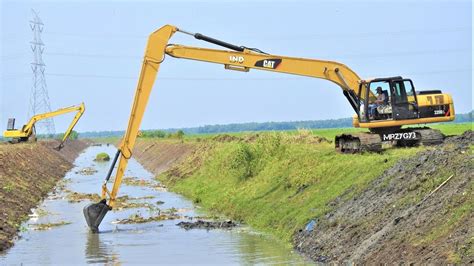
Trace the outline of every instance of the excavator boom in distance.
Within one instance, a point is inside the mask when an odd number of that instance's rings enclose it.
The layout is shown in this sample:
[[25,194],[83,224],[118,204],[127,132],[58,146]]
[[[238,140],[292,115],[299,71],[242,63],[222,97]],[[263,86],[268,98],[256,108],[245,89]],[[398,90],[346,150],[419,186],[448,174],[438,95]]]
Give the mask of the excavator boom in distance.
[[[166,55],[177,58],[193,60],[224,65],[225,69],[247,72],[252,69],[304,76],[328,80],[338,85],[354,111],[353,126],[369,129],[369,132],[338,135],[335,140],[336,149],[341,152],[352,153],[364,151],[381,151],[383,142],[398,146],[412,146],[422,144],[434,144],[442,142],[444,137],[439,131],[427,128],[403,127],[401,126],[452,121],[455,117],[453,101],[450,95],[437,90],[418,91],[411,80],[400,76],[371,79],[362,79],[351,69],[342,63],[331,61],[274,55],[266,53],[258,49],[235,45],[197,33],[191,33],[171,25],[166,25],[151,34],[148,41],[126,132],[116,153],[110,169],[102,186],[102,198],[100,202],[88,205],[83,210],[87,223],[93,232],[98,232],[98,227],[106,213],[113,208],[126,166],[133,150],[143,115],[158,71],[165,59]],[[192,36],[197,39],[227,48],[226,50],[195,47],[169,43],[170,37],[179,32]],[[106,187],[119,157],[120,159],[111,191]]]
[[69,126],[65,132],[62,138],[60,143],[55,149],[59,150],[63,148],[64,144],[72,132],[75,126],[85,111],[85,106],[83,102],[80,105],[68,107],[49,112],[44,113],[35,115],[29,120],[27,124],[23,125],[21,129],[15,129],[15,118],[10,118],[8,121],[7,130],[4,131],[3,136],[5,138],[11,138],[11,143],[16,143],[28,141],[36,141],[35,125],[38,121],[49,118],[65,114],[72,112],[77,111],[77,112]]

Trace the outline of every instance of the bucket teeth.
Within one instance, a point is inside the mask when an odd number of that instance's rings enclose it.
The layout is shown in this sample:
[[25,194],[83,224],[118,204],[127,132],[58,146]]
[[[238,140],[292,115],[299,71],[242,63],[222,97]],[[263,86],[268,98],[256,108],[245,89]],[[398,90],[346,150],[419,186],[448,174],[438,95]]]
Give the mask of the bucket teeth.
[[104,199],[97,203],[94,203],[86,205],[83,210],[84,215],[87,223],[89,227],[93,233],[97,233],[99,232],[98,228],[99,226],[106,214],[111,208],[106,204],[106,200]]

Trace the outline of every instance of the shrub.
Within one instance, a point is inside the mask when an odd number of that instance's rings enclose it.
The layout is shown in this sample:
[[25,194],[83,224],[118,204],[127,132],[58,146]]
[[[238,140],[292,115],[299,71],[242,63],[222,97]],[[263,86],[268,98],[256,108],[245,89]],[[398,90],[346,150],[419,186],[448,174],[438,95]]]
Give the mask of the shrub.
[[95,161],[109,161],[110,159],[109,155],[107,153],[101,152],[103,153],[98,153],[96,156]]

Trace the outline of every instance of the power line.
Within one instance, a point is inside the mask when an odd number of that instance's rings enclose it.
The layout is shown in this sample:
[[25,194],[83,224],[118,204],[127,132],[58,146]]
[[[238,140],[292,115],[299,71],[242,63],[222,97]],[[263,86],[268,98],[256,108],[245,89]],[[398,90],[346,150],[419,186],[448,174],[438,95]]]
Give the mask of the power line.
[[[83,78],[88,78],[111,79],[122,79],[137,80],[138,76],[133,77],[131,76],[120,76],[106,75],[84,74],[77,74],[55,73],[49,73],[45,75],[52,76],[62,77]],[[162,80],[185,81],[231,81],[235,81],[242,80],[242,78],[226,78],[204,77],[160,77],[157,79]],[[304,77],[282,77],[280,78],[255,78],[243,79],[246,80],[289,80],[304,79]]]
[[[253,35],[241,35],[233,34],[231,38],[237,38],[249,40],[300,40],[302,39],[307,40],[316,38],[320,40],[335,39],[360,39],[384,36],[395,37],[400,37],[410,35],[420,36],[462,32],[472,32],[472,27],[456,27],[452,28],[430,29],[418,29],[395,31],[373,32],[352,32],[340,33],[342,32],[334,33],[310,33],[290,35],[267,35],[263,34]],[[127,40],[138,39],[145,40],[150,36],[147,34],[119,33],[106,32],[94,34],[88,33],[51,32],[45,32],[44,35],[48,35],[64,37],[71,37],[99,39],[118,39]],[[4,34],[2,37],[2,41],[15,40],[20,38],[10,37]]]
[[81,57],[100,58],[136,58],[140,59],[144,57],[141,56],[129,55],[117,55],[97,54],[78,53],[58,52],[47,52],[46,55],[61,56]]
[[[472,27],[455,27],[453,28],[429,29],[424,28],[422,29],[414,29],[394,31],[372,32],[350,32],[340,33],[342,32],[334,33],[310,33],[291,35],[267,35],[263,34],[255,35],[242,35],[234,34],[233,38],[264,39],[279,39],[286,40],[297,39],[320,38],[359,38],[376,37],[388,35],[392,36],[415,35],[428,35],[457,32],[472,31]],[[60,32],[47,32],[46,35],[53,35],[77,37],[96,38],[104,39],[107,38],[130,39],[146,39],[149,35],[145,34],[121,33],[113,33],[83,34]]]
[[[412,56],[432,54],[442,54],[455,53],[470,52],[472,48],[463,48],[459,49],[447,49],[427,50],[409,51],[405,51],[385,53],[378,53],[373,54],[367,53],[346,54],[330,55],[318,55],[318,57],[323,58],[373,58],[403,56]],[[77,53],[67,52],[44,52],[45,55],[52,56],[76,57],[93,58],[125,58],[142,59],[142,56],[134,55],[100,54]],[[26,56],[24,54],[17,55],[3,56],[2,60],[9,60],[16,59],[21,56]]]
[[[259,81],[298,80],[302,80],[307,79],[312,77],[294,76],[289,76],[287,77],[256,78],[235,78],[197,77],[158,77],[157,80],[187,81]],[[108,75],[86,74],[53,73],[45,73],[46,76],[60,77],[77,78],[89,78],[104,79],[137,80],[139,76],[124,76]],[[437,70],[418,72],[409,72],[403,73],[402,77],[403,76],[426,75],[448,73],[465,72],[472,71],[472,68],[466,68],[462,69],[453,69]],[[18,78],[26,78],[25,74],[19,74],[15,75],[2,76],[4,78],[14,78],[15,76]],[[388,76],[386,75],[369,75],[371,74],[365,76],[377,77]]]
[[414,35],[418,36],[425,35],[432,35],[444,33],[448,33],[468,31],[472,31],[472,27],[458,27],[456,28],[434,29],[419,29],[409,30],[395,31],[373,32],[363,32],[359,33],[355,32],[343,33],[316,33],[312,34],[290,35],[285,36],[281,35],[273,37],[268,37],[265,39],[280,40],[291,40],[302,39],[321,38],[326,39],[333,38],[337,39],[341,38],[346,39],[346,38],[355,39],[361,39],[365,38],[385,36],[396,37],[407,35]]

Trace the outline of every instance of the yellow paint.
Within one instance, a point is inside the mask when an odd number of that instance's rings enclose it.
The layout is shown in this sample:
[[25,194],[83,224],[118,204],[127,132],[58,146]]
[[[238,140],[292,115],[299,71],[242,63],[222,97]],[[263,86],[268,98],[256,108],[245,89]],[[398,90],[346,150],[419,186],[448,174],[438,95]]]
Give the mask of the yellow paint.
[[66,131],[61,142],[60,147],[65,142],[71,133],[74,127],[77,123],[85,111],[85,106],[83,102],[79,105],[60,109],[50,112],[35,115],[31,118],[28,123],[24,125],[21,129],[15,130],[5,130],[3,133],[3,137],[6,138],[20,139],[21,138],[28,138],[32,135],[34,130],[34,126],[38,121],[49,118],[61,115],[75,111],[77,111],[77,113]]

